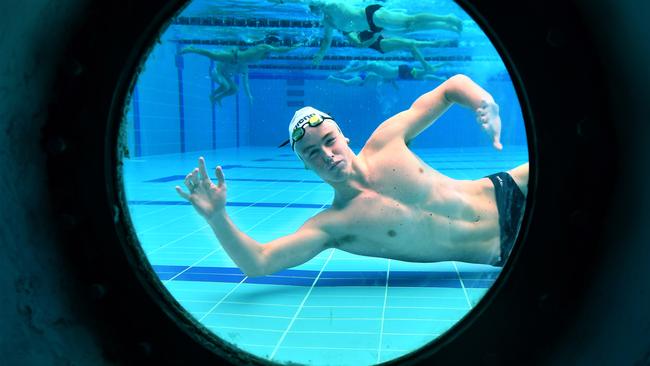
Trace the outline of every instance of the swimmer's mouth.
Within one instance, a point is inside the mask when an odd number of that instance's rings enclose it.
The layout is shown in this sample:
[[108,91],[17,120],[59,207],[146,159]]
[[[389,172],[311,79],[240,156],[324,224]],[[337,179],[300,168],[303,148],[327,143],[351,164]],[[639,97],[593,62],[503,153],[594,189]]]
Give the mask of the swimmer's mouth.
[[343,161],[341,160],[333,164],[329,167],[329,170],[331,170]]

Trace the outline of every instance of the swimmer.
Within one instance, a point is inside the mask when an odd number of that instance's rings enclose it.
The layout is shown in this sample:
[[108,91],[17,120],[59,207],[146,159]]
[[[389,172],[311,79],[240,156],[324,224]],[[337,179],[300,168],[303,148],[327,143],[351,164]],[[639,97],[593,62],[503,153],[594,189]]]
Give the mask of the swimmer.
[[[333,75],[328,76],[327,80],[333,81],[347,86],[355,86],[376,85],[380,85],[387,81],[381,76],[373,72],[359,72],[358,74],[350,78],[346,78],[340,77]],[[399,88],[393,79],[388,81],[397,89]]]
[[[378,4],[374,4],[363,7],[359,7],[343,2],[336,2],[314,0],[306,2],[311,12],[317,15],[322,15],[321,23],[323,27],[322,36],[319,49],[313,59],[313,64],[317,66],[321,63],[331,44],[334,29],[344,34],[356,34],[357,39],[361,42],[370,40],[384,30],[400,34],[418,31],[439,29],[458,33],[462,32],[462,20],[454,15],[439,15],[428,13],[407,14],[403,12],[391,10]],[[387,43],[383,47],[392,47]],[[398,47],[397,42],[392,46]],[[367,47],[375,43],[371,42]],[[303,2],[298,0],[293,2]]]
[[303,264],[324,250],[334,248],[355,254],[413,262],[459,261],[502,266],[507,258],[517,235],[527,194],[529,168],[527,163],[505,172],[474,180],[458,180],[447,177],[425,163],[408,148],[407,144],[432,124],[454,104],[474,110],[479,127],[487,134],[494,149],[502,150],[500,139],[501,123],[498,106],[490,94],[465,75],[455,75],[415,100],[409,108],[389,118],[377,127],[358,154],[349,147],[349,141],[331,116],[311,107],[304,107],[295,113],[289,125],[289,144],[306,168],[312,170],[335,190],[332,206],[310,218],[293,233],[262,244],[243,232],[232,221],[225,210],[227,186],[222,168],[218,165],[215,170],[217,182],[213,183],[208,175],[203,157],[199,158],[198,167],[187,175],[184,183],[189,192],[176,185],[177,193],[191,204],[206,221],[229,256],[247,276],[263,276]]
[[344,32],[344,33],[351,45],[356,47],[373,49],[383,54],[402,50],[407,50],[412,52],[420,48],[426,47],[430,48],[453,47],[458,47],[458,40],[443,40],[427,41],[410,39],[398,37],[393,37],[387,38],[379,33],[370,33],[366,31],[362,32]]
[[447,63],[439,63],[433,66],[427,62],[417,48],[413,47],[411,50],[413,55],[421,64],[422,68],[413,67],[407,64],[394,65],[385,61],[351,61],[340,73],[344,74],[352,72],[358,72],[358,75],[348,78],[344,78],[332,75],[328,76],[328,80],[344,84],[349,86],[354,85],[361,86],[369,84],[381,84],[386,82],[391,84],[395,89],[399,89],[396,80],[432,80],[443,81],[447,79],[434,74]]
[[354,61],[348,64],[340,73],[343,74],[354,72],[359,74],[350,78],[346,78],[330,75],[327,79],[347,85],[365,85],[368,83],[378,84],[385,83],[390,83],[398,90],[396,81],[401,80],[432,80],[443,81],[447,79],[435,74],[439,68],[445,65],[445,63],[440,63],[432,66],[422,59],[421,61],[423,68],[414,67],[407,64],[403,64],[395,65],[385,61]]
[[216,63],[215,67],[210,74],[211,79],[219,85],[217,89],[211,92],[210,99],[213,104],[216,102],[220,105],[223,98],[227,96],[236,94],[238,89],[233,79],[236,74],[241,74],[245,92],[251,105],[253,100],[250,90],[248,74],[249,65],[260,61],[268,57],[270,53],[285,53],[297,48],[299,46],[287,47],[274,45],[282,41],[277,36],[267,36],[262,44],[256,45],[243,50],[237,48],[233,48],[226,50],[208,50],[191,46],[183,48],[179,53],[184,54],[192,53],[207,57]]

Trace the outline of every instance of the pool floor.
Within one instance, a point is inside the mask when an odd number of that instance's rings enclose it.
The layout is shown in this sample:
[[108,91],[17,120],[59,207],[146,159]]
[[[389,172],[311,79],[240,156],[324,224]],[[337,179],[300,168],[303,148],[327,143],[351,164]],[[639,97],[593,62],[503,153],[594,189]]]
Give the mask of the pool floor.
[[[333,191],[312,172],[305,169],[289,149],[255,147],[139,157],[124,160],[125,189],[131,218],[143,248],[156,272],[170,293],[198,320],[220,337],[255,355],[278,362],[291,362],[316,365],[369,365],[397,358],[425,345],[449,329],[477,304],[501,271],[496,267],[457,262],[413,263],[354,255],[335,249],[326,250],[305,264],[266,277],[250,278],[243,275],[223,250],[209,227],[190,205],[179,197],[174,189],[195,166],[199,156],[205,156],[212,180],[216,164],[223,166],[228,188],[228,213],[241,230],[262,243],[293,232],[306,220],[331,203]],[[526,147],[511,146],[500,152],[485,148],[443,149],[413,149],[423,160],[442,173],[458,179],[475,179],[522,164],[529,158]]]

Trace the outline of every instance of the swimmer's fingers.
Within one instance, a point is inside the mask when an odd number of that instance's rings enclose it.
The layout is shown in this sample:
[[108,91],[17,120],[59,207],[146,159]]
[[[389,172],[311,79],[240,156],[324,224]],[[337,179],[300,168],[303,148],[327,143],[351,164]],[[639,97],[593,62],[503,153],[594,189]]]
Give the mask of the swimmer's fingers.
[[218,182],[218,187],[221,188],[225,183],[225,176],[224,174],[221,166],[217,166],[215,170],[215,174],[217,178]]
[[493,101],[489,102],[485,100],[482,100],[479,106],[475,110],[477,123],[479,124],[481,128],[491,139],[493,147],[498,150],[502,150],[503,147],[500,141],[501,125],[501,120],[499,114],[499,106]]
[[206,181],[210,182],[210,179],[207,173],[206,167],[205,165],[205,161],[204,157],[199,157],[198,163],[199,171],[199,177],[201,181]]
[[191,176],[190,179],[192,183],[195,187],[198,187],[199,183],[198,174],[200,169],[196,168],[191,172]]
[[186,200],[190,201],[190,195],[184,192],[180,186],[176,186],[175,188],[180,197],[181,197]]
[[503,147],[500,141],[501,129],[501,121],[499,117],[496,117],[492,122],[492,129],[490,132],[491,136],[492,134],[493,143],[493,147],[499,151],[503,149]]
[[504,148],[503,147],[500,141],[500,131],[496,130],[498,131],[495,131],[494,136],[493,134],[492,144],[494,148],[500,151]]
[[193,190],[193,184],[191,180],[191,173],[189,174],[187,174],[185,178],[184,183],[187,188],[190,192]]

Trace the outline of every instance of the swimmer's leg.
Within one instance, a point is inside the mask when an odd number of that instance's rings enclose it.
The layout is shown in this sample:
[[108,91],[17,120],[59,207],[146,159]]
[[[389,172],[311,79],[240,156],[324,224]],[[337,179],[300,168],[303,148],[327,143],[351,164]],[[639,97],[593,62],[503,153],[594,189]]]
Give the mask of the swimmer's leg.
[[347,66],[340,71],[340,73],[344,73],[360,71],[364,70],[366,66],[366,64],[359,61],[351,61]]
[[420,13],[412,15],[391,11],[385,8],[381,8],[374,13],[374,19],[377,26],[388,29],[397,31],[408,32],[437,29],[449,30],[458,33],[462,32],[462,20],[453,14],[445,15],[439,15],[427,13]]
[[423,48],[458,47],[458,40],[446,40],[424,41],[405,38],[397,37],[391,37],[382,39],[381,46],[384,52],[386,53],[398,50],[412,50],[412,48]]
[[226,90],[219,95],[215,97],[215,101],[221,105],[221,100],[225,97],[233,95],[237,93],[238,89],[237,85],[230,79],[228,80],[230,88]]
[[353,85],[354,86],[363,84],[363,80],[358,76],[348,79],[339,78],[335,76],[331,75],[326,79],[328,80],[336,82],[349,86]]
[[421,30],[438,29],[447,30],[458,33],[461,33],[463,27],[462,20],[453,14],[442,16],[426,13],[422,13],[411,16],[409,27],[413,31]]

